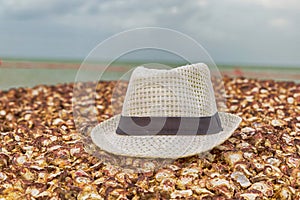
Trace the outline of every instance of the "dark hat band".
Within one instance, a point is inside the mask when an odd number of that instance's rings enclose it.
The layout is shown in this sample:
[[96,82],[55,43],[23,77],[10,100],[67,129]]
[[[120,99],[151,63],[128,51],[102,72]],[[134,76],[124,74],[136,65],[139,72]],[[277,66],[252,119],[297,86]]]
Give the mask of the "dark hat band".
[[118,127],[116,132],[119,135],[146,136],[147,135],[201,135],[214,134],[218,133],[223,130],[221,124],[220,118],[217,111],[213,116],[199,117],[145,117],[125,116],[121,116]]

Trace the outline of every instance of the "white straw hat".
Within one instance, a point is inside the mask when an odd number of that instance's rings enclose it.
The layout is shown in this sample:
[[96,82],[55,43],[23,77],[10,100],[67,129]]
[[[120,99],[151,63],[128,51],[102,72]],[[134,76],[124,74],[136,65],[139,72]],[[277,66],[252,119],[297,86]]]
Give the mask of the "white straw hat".
[[204,63],[198,63],[167,70],[163,69],[150,69],[142,67],[137,67],[132,74],[128,86],[121,114],[115,116],[99,124],[92,130],[91,135],[92,140],[97,146],[106,151],[117,155],[137,157],[156,158],[176,158],[189,156],[209,150],[228,139],[241,122],[241,118],[233,114],[222,112],[218,112],[209,69]]

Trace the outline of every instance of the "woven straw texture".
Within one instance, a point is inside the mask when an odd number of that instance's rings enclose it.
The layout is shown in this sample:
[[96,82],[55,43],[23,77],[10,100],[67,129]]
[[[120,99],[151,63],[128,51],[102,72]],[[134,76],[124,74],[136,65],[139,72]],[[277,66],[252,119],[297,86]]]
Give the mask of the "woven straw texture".
[[[159,116],[196,117],[211,116],[217,112],[216,102],[210,77],[210,72],[207,66],[202,63],[184,66],[169,70],[148,69],[143,67],[139,67],[135,69],[131,76],[124,102],[122,112],[122,116],[137,116],[144,117]],[[184,136],[180,135],[172,136],[129,136],[117,135],[115,132],[119,123],[120,115],[115,116],[110,119],[99,124],[92,130],[91,135],[93,142],[102,149],[114,154],[128,156],[154,158],[176,158],[189,156],[209,150],[225,141],[230,136],[240,123],[241,118],[232,114],[220,112],[219,114],[223,130],[222,132],[216,134],[206,135]]]
[[125,116],[180,116],[191,117],[210,116],[216,113],[217,111],[213,89],[210,77],[210,72],[207,66],[202,63],[189,65],[169,70],[164,70],[150,69],[142,67],[137,67],[132,74],[123,106],[122,115]]

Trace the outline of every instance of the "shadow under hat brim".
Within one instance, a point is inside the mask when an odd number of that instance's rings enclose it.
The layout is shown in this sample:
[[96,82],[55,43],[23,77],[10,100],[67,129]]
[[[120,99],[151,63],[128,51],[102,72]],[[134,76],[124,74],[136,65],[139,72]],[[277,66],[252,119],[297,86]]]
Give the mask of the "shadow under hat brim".
[[120,115],[117,115],[101,123],[94,127],[91,133],[91,138],[94,144],[103,150],[107,151],[107,152],[122,156],[153,158],[178,158],[190,156],[210,150],[226,141],[238,127],[242,119],[238,116],[233,114],[223,112],[219,112],[221,122],[223,131],[215,134],[190,136],[182,135],[160,135],[152,136],[154,135],[138,136],[125,136],[116,134],[116,130],[120,119]]

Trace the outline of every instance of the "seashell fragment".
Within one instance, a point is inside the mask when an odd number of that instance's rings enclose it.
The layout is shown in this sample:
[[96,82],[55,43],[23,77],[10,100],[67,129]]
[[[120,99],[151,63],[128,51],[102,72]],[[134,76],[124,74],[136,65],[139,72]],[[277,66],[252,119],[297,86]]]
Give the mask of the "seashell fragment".
[[231,178],[232,178],[236,181],[242,186],[240,187],[246,188],[250,186],[251,184],[251,183],[247,177],[241,172],[234,172],[231,174]]
[[186,198],[192,196],[193,194],[192,190],[188,189],[190,190],[177,190],[171,193],[171,197],[172,199],[181,198]]
[[273,188],[271,186],[264,182],[257,182],[253,184],[252,185],[249,189],[252,189],[260,191],[263,195],[268,197],[273,195]]
[[236,163],[243,160],[243,153],[241,152],[236,152],[230,151],[228,152],[227,152],[224,154],[225,158],[226,161],[232,166]]

